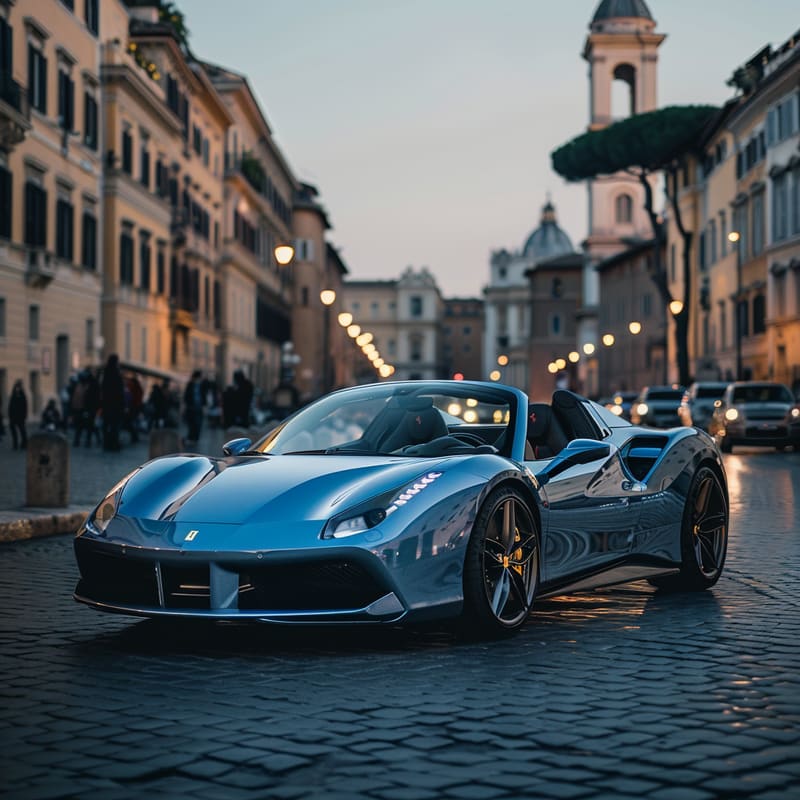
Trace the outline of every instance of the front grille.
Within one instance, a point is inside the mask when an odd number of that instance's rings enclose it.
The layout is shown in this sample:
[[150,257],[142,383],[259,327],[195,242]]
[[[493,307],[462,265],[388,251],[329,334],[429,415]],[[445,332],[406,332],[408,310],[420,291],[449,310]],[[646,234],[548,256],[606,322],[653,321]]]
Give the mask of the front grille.
[[315,562],[267,565],[240,570],[239,608],[243,610],[307,611],[316,609],[339,610],[365,607],[387,593],[388,589],[382,586],[360,565],[345,560],[328,560]]
[[747,438],[759,439],[760,438],[770,439],[787,437],[788,433],[786,426],[777,426],[769,429],[765,429],[755,426],[748,426],[746,429],[746,434]]
[[[233,581],[232,590],[238,585],[238,609],[245,611],[332,611],[364,608],[391,591],[356,562],[338,559],[259,565],[225,563],[224,570]],[[81,576],[76,592],[80,596],[96,602],[125,607],[206,610],[212,610],[211,581],[213,566],[208,563],[181,564],[142,559],[118,553],[99,552],[77,539],[75,549]],[[163,599],[159,600],[159,581]]]
[[82,578],[76,591],[80,595],[95,601],[118,605],[141,607],[146,606],[159,606],[156,566],[154,562],[128,557],[123,557],[90,551],[85,548],[75,548],[79,568]]
[[162,564],[161,573],[164,596],[164,604],[166,608],[211,609],[210,588],[210,572],[208,564],[190,567],[176,567]]
[[783,420],[786,416],[786,412],[779,410],[762,410],[757,412],[751,412],[747,414],[748,421],[772,421]]

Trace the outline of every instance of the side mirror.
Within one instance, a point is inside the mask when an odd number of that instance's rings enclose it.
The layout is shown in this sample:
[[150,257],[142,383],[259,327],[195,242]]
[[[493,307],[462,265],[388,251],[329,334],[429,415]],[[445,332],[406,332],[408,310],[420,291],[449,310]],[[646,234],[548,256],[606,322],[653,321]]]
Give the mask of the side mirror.
[[588,463],[609,457],[611,453],[611,448],[609,444],[590,439],[576,439],[569,442],[567,446],[558,453],[544,470],[536,476],[540,484],[546,484],[550,479],[576,465]]
[[228,456],[232,456],[237,455],[249,449],[251,445],[251,440],[248,438],[238,438],[229,441],[224,444],[222,449],[224,454]]

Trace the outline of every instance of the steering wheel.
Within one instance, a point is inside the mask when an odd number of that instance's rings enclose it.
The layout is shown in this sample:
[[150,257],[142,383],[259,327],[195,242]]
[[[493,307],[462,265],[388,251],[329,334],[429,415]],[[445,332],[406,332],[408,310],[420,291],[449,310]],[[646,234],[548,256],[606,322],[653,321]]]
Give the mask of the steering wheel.
[[476,435],[468,432],[456,431],[449,435],[465,443],[477,447],[487,444],[483,439]]

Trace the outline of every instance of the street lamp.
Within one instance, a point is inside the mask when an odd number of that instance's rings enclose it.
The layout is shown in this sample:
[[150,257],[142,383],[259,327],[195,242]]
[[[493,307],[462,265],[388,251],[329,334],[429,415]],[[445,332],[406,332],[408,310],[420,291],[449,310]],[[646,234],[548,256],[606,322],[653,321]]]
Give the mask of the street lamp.
[[[735,310],[736,314],[735,333],[736,361],[736,380],[739,381],[743,379],[742,351],[742,336],[743,324],[742,315],[743,307],[741,302],[742,280],[742,248],[740,243],[736,250],[737,254],[736,271],[736,303]],[[740,232],[733,230],[728,235],[728,239],[732,244],[736,244],[740,242]]]
[[497,362],[499,366],[505,366],[509,363],[509,358],[506,354],[502,354],[497,357]]
[[293,246],[289,244],[279,244],[274,249],[274,255],[276,260],[279,265],[284,266],[288,265],[293,259],[295,251]]
[[348,312],[341,312],[338,316],[338,322],[341,327],[346,328],[352,324],[353,320],[353,315]]
[[355,324],[351,324],[347,326],[347,333],[349,337],[354,339],[360,335],[361,329],[359,325]]
[[684,307],[683,302],[679,300],[672,300],[669,304],[669,309],[673,316],[678,316],[682,311]]
[[324,306],[323,351],[323,392],[326,393],[331,390],[331,369],[332,359],[329,352],[330,326],[330,308],[336,299],[336,291],[329,289],[323,289],[320,293],[320,300]]
[[602,336],[602,341],[603,345],[607,347],[612,347],[615,341],[615,338],[613,334],[608,333]]
[[637,335],[641,332],[642,328],[642,324],[637,321],[631,321],[628,326],[629,331],[633,335]]

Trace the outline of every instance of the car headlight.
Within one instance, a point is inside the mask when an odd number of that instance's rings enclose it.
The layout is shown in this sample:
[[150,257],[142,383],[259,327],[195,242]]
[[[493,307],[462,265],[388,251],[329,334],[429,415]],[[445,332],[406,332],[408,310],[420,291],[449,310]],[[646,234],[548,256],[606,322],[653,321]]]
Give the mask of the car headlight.
[[734,421],[738,419],[740,415],[736,408],[730,408],[725,411],[725,419],[729,421]]
[[800,417],[800,408],[794,407],[796,408],[792,408],[790,413],[792,418],[796,419]]
[[322,534],[322,539],[339,539],[362,533],[378,525],[390,515],[412,500],[443,474],[440,472],[429,472],[400,489],[385,493],[364,503],[357,507],[330,519]]
[[644,416],[648,413],[649,409],[648,405],[645,403],[639,403],[636,408],[637,412],[640,416]]
[[623,414],[623,410],[621,406],[619,405],[613,405],[610,409],[611,413],[612,413],[617,416],[621,416]]
[[89,516],[86,521],[86,525],[93,533],[104,534],[110,523],[117,511],[122,493],[125,486],[132,476],[137,472],[139,468],[137,468],[121,479],[108,493]]

